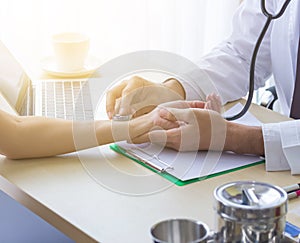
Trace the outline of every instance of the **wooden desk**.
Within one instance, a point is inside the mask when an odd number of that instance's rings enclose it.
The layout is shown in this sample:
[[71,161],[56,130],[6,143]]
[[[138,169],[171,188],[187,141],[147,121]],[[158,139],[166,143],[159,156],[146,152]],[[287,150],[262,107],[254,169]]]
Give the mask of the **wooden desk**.
[[[266,172],[263,164],[252,167],[181,187],[171,185],[159,175],[153,174],[143,167],[120,155],[110,150],[108,146],[84,151],[80,153],[80,160],[76,153],[53,158],[15,161],[0,157],[0,188],[8,194],[63,232],[78,242],[92,242],[97,241],[107,243],[132,243],[151,242],[149,230],[152,225],[160,220],[177,217],[193,218],[206,222],[212,230],[214,226],[213,191],[218,186],[225,183],[238,180],[256,180],[282,186],[300,182],[300,176],[292,176],[289,171],[283,172]],[[256,116],[265,122],[286,120],[286,118],[276,113],[255,106],[250,109]],[[289,202],[289,212],[286,220],[299,225],[300,219],[300,199],[295,199]],[[134,192],[143,192],[143,187],[148,195],[130,195],[125,193]]]

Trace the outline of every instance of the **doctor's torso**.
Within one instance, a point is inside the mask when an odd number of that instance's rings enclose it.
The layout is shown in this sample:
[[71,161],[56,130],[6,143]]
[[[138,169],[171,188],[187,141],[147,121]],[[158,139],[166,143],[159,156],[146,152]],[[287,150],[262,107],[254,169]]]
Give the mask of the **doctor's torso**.
[[[284,14],[281,18],[274,20],[271,31],[271,49],[272,69],[274,76],[276,88],[280,103],[282,112],[287,115],[289,115],[290,108],[293,95],[294,85],[296,73],[297,57],[299,39],[300,19],[300,0],[292,0],[289,6]],[[275,9],[279,11],[284,1],[280,0],[281,1],[275,1]]]

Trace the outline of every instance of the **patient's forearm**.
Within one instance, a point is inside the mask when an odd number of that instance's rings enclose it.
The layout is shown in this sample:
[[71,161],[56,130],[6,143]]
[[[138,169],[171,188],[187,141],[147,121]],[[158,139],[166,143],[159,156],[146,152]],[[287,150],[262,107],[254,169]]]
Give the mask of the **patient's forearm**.
[[46,157],[72,152],[118,141],[131,139],[131,137],[138,136],[148,131],[152,127],[152,122],[142,117],[126,122],[116,122],[108,120],[90,121],[70,121],[59,119],[51,119],[43,117],[28,117],[4,116],[0,124],[7,129],[1,129],[0,140],[0,152],[10,158],[15,159],[25,158]]
[[[57,119],[52,119],[40,117],[18,117],[15,121],[14,125],[15,129],[11,132],[8,138],[7,145],[3,153],[8,157],[17,159],[18,158],[24,158],[43,157],[56,155],[75,151],[76,150],[82,149],[98,145],[107,140],[103,139],[99,141],[86,138],[91,130],[91,124],[80,122],[76,122]],[[103,126],[108,125],[103,122]],[[95,125],[102,122],[98,121]]]

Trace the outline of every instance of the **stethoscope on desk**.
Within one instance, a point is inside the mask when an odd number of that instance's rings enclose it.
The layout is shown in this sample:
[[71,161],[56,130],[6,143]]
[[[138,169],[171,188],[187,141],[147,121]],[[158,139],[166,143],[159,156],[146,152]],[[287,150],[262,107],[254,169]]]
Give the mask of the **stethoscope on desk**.
[[265,0],[261,0],[261,9],[263,13],[267,18],[266,22],[263,28],[255,45],[255,47],[252,55],[251,62],[249,80],[249,92],[248,97],[246,103],[241,111],[237,114],[229,117],[225,117],[225,119],[231,121],[231,120],[235,120],[243,116],[248,110],[251,104],[253,96],[254,90],[255,65],[256,60],[257,58],[257,54],[262,41],[265,35],[272,20],[276,19],[282,16],[291,0],[286,0],[281,9],[277,14],[273,15],[267,11],[265,4]]

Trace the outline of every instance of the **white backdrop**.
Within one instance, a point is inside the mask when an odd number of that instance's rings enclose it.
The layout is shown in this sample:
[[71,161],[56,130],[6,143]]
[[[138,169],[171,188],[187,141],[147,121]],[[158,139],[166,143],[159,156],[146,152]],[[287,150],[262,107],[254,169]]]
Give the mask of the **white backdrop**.
[[156,49],[174,52],[195,61],[216,44],[229,35],[231,28],[231,18],[240,1],[240,0],[112,0],[0,0],[0,38],[19,54],[23,53],[21,58],[41,58],[52,53],[51,44],[51,35],[65,31],[78,31],[88,34],[91,38],[91,53],[100,58],[103,62],[125,53],[138,50]]

